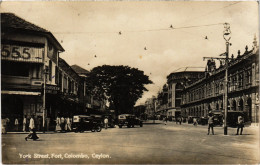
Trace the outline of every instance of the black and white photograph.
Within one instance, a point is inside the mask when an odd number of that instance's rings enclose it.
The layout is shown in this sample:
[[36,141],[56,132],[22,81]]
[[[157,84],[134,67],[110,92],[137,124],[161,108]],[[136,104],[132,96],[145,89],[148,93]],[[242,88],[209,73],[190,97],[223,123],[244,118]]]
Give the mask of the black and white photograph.
[[259,1],[93,1],[7,1],[0,2],[1,24],[1,164],[8,164],[256,164],[260,164],[259,123]]

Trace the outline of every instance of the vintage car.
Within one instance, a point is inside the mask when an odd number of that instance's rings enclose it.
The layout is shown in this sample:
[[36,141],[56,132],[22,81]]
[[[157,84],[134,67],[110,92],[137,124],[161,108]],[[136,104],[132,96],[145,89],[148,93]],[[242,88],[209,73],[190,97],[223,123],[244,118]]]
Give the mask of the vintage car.
[[122,128],[123,126],[127,126],[128,128],[133,127],[136,125],[139,125],[141,127],[143,126],[143,122],[134,115],[130,114],[122,114],[118,116],[118,124],[119,128]]
[[93,132],[100,132],[102,129],[102,125],[100,121],[102,120],[96,119],[96,118],[92,116],[82,115],[75,115],[77,116],[73,116],[72,129],[73,131],[77,133],[78,132],[90,131]]

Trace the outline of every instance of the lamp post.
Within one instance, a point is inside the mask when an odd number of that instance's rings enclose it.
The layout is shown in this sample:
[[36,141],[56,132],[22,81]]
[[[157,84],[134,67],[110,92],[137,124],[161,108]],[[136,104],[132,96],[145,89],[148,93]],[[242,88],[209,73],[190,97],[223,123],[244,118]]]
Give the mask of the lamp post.
[[43,87],[43,133],[45,133],[45,118],[46,104],[46,79],[48,78],[46,78],[48,74],[48,67],[44,66],[46,65],[44,63],[43,72],[44,75],[43,80],[44,78]]
[[231,38],[231,34],[230,27],[229,23],[224,23],[223,39],[224,38],[226,42],[226,51],[225,68],[225,101],[224,118],[224,135],[227,135],[228,130],[227,129],[227,119],[228,103],[228,70],[229,54],[229,41]]
[[211,57],[203,57],[203,60],[208,59],[216,59],[221,61],[225,60],[225,72],[224,89],[224,94],[223,98],[224,104],[224,135],[227,135],[227,119],[228,101],[228,63],[230,58],[229,57],[229,41],[231,38],[230,24],[228,23],[224,23],[223,39],[224,38],[226,42],[226,52],[223,54],[219,55],[222,56],[225,54],[226,56],[225,58]]

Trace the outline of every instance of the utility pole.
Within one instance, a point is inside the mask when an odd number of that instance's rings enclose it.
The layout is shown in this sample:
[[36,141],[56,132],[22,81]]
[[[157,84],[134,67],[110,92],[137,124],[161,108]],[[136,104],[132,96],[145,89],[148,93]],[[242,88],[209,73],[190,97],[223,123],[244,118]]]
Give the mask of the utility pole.
[[[224,121],[224,135],[227,135],[228,130],[227,129],[227,120],[228,102],[228,74],[229,52],[229,41],[231,38],[230,24],[228,23],[224,23],[223,39],[224,38],[226,42],[226,52],[224,53],[226,56],[225,58],[211,57],[203,57],[203,60],[208,59],[215,59],[223,61],[225,61],[225,72],[224,89]],[[219,55],[221,56],[224,54]]]

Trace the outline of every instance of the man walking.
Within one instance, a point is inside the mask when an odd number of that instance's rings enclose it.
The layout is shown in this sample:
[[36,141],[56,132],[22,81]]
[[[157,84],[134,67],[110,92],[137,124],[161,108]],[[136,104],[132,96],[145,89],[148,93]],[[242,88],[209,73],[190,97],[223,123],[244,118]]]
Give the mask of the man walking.
[[238,116],[238,121],[237,132],[236,136],[237,135],[239,134],[239,130],[241,127],[240,134],[241,136],[242,134],[244,125],[244,121],[242,116]]
[[35,123],[33,117],[34,116],[31,116],[29,124],[29,130],[30,132],[28,136],[26,137],[25,138],[26,142],[27,141],[29,137],[29,139],[37,140],[39,138],[36,133],[35,127]]
[[214,125],[213,120],[214,122],[214,117],[211,111],[209,112],[208,121],[208,134],[207,135],[211,134],[210,133],[210,127],[212,131],[212,135],[214,135],[214,128],[213,130]]

